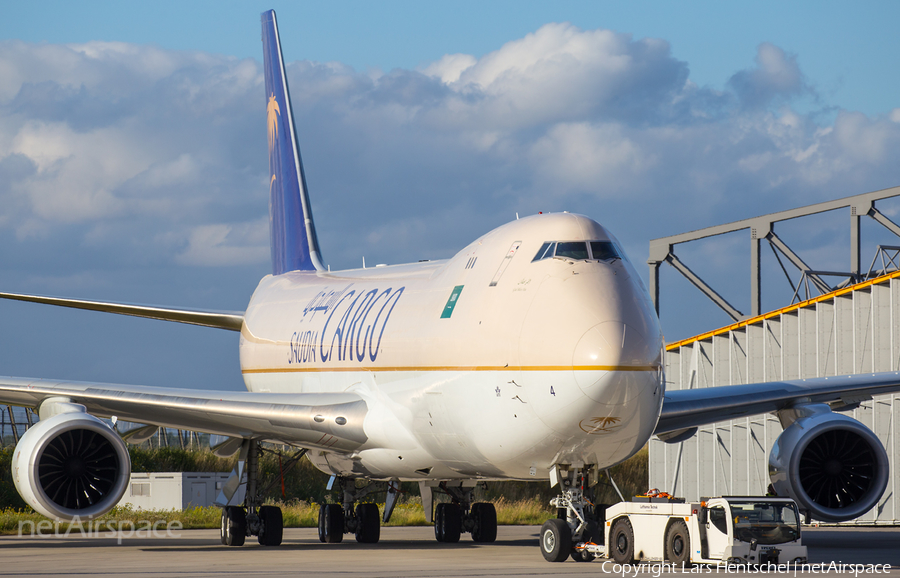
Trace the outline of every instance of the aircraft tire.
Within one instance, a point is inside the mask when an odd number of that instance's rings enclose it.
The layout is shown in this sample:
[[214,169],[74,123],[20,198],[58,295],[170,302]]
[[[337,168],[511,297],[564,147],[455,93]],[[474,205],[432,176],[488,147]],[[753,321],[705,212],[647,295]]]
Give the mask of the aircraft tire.
[[356,514],[358,521],[358,525],[356,533],[356,540],[360,543],[378,543],[380,536],[380,521],[379,510],[377,504],[371,503],[363,503],[356,506]]
[[267,546],[277,546],[281,545],[283,537],[283,518],[281,509],[275,506],[260,506],[258,514],[262,524],[258,539],[260,545]]
[[225,509],[224,507],[221,514],[220,531],[220,541],[222,545],[227,545],[226,542],[227,532],[226,527],[227,519]]
[[497,530],[497,519],[495,506],[491,503],[474,503],[471,509],[475,522],[471,535],[474,542],[481,543],[491,543],[496,540]]
[[344,515],[342,506],[339,504],[322,504],[320,507],[318,523],[319,537],[320,541],[324,543],[338,543],[342,541],[344,530]]
[[444,540],[443,530],[444,524],[443,520],[444,516],[444,503],[439,503],[435,505],[434,522],[435,539],[439,542],[443,542]]
[[440,503],[436,505],[435,526],[435,534],[437,541],[447,543],[456,543],[460,539],[462,523],[460,505],[453,503]]
[[222,512],[222,518],[220,531],[222,544],[235,547],[244,545],[246,535],[246,516],[243,508],[236,506],[226,506]]
[[545,559],[550,562],[562,562],[566,560],[572,551],[572,543],[571,530],[565,521],[558,518],[554,518],[546,521],[541,528],[540,537],[540,545],[542,554]]

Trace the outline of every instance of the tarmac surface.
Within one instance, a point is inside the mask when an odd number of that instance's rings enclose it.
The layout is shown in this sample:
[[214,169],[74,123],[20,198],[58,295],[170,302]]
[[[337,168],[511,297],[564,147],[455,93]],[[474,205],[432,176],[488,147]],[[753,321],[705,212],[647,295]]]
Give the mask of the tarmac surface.
[[[0,576],[48,576],[52,575],[121,577],[166,576],[276,576],[291,575],[385,577],[428,576],[540,576],[579,575],[660,576],[660,568],[651,566],[626,570],[600,558],[587,564],[570,561],[554,565],[543,560],[537,545],[539,526],[499,527],[497,543],[475,545],[466,534],[458,544],[436,543],[432,527],[382,527],[380,543],[372,545],[358,544],[350,534],[339,544],[320,544],[316,529],[286,529],[281,547],[262,547],[251,537],[243,548],[222,547],[218,530],[172,530],[168,537],[164,526],[157,529],[155,538],[149,530],[135,535],[98,531],[55,536],[52,529],[43,530],[41,535],[0,536]],[[886,564],[900,568],[900,528],[838,528],[805,528],[803,538],[808,547],[810,563],[835,563],[861,565],[857,567],[808,568],[805,572],[763,572],[785,576],[801,575],[878,576]],[[674,574],[719,574],[732,576],[749,575],[710,567],[694,567]],[[899,569],[887,572],[900,576]]]

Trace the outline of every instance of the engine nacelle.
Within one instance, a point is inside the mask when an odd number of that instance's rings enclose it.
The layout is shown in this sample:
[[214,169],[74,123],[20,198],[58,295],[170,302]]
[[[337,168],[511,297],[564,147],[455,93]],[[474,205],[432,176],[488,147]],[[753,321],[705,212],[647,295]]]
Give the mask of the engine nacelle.
[[15,485],[22,498],[38,512],[48,517],[61,520],[88,519],[103,515],[117,504],[124,494],[130,479],[130,458],[125,444],[117,433],[96,417],[82,412],[69,412],[42,419],[24,434],[15,449],[12,464],[12,472]]
[[826,522],[839,522],[859,517],[876,505],[885,490],[889,474],[888,457],[880,441],[871,430],[852,418],[828,411],[826,410],[797,420],[777,438],[769,457],[769,475],[778,496],[789,496],[796,501],[801,511],[808,511],[811,517]]

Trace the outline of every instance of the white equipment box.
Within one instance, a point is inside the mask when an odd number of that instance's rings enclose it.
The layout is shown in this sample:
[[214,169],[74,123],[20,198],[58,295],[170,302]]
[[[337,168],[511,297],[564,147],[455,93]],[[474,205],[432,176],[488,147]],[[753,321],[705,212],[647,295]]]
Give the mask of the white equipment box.
[[118,505],[130,504],[134,509],[151,510],[180,510],[196,507],[211,506],[230,475],[229,473],[209,472],[170,472],[168,473],[132,473],[128,489]]

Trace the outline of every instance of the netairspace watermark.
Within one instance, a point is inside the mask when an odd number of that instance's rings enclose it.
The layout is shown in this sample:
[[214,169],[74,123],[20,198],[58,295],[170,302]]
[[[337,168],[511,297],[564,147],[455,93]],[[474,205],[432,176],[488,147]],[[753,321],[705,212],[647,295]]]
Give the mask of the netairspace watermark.
[[810,574],[840,574],[858,576],[862,574],[888,574],[891,569],[891,564],[849,564],[840,562],[806,563],[790,563],[736,564],[722,562],[716,565],[687,566],[685,563],[680,566],[670,562],[622,564],[607,560],[602,563],[601,571],[621,576],[637,578],[643,575],[659,578],[662,574],[678,572],[692,574],[732,574],[736,573],[763,574],[780,574],[796,576],[801,573]]
[[18,537],[89,538],[107,538],[116,537],[120,546],[125,539],[136,538],[179,538],[184,525],[179,521],[151,520],[89,520],[83,522],[77,515],[71,522],[63,523],[44,520],[36,522],[32,521],[20,521],[18,525]]

